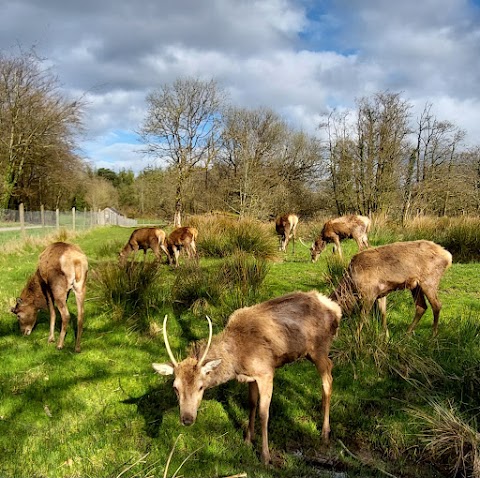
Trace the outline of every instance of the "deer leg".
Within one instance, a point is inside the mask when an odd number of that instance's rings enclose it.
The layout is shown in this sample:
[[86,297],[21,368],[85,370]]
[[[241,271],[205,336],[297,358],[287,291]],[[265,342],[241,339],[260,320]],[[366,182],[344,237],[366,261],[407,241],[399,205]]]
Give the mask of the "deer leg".
[[178,267],[179,263],[179,258],[180,250],[177,248],[176,247],[174,251],[175,267]]
[[387,339],[389,338],[389,334],[386,317],[386,296],[382,297],[377,299],[377,306],[381,316],[383,330]]
[[249,383],[249,401],[250,409],[249,418],[249,422],[245,438],[245,442],[251,443],[254,438],[255,432],[255,419],[257,408],[259,396],[259,390],[258,385],[256,381]]
[[62,324],[61,329],[59,340],[57,344],[57,349],[61,350],[64,346],[64,342],[68,326],[70,319],[70,314],[67,307],[66,302],[66,294],[61,298],[55,300],[58,309],[59,309],[62,320]]
[[168,251],[168,249],[165,245],[161,245],[160,248],[164,253],[166,256],[169,263],[170,263],[170,255]]
[[324,443],[328,444],[330,431],[329,416],[332,387],[333,380],[332,373],[333,364],[331,360],[325,355],[314,358],[314,362],[322,381],[322,408],[323,414],[322,437]]
[[338,236],[337,236],[333,238],[334,246],[334,253],[338,251],[338,253],[341,259],[343,259],[342,249],[340,243]]
[[267,464],[271,462],[268,443],[268,429],[269,411],[273,390],[273,375],[258,377],[257,382],[259,393],[259,415],[261,424],[262,436],[262,449],[261,458],[263,463]]
[[361,334],[363,327],[368,319],[376,299],[372,299],[362,299],[361,304],[361,308],[359,322],[357,329],[357,338],[359,342],[361,339]]
[[54,335],[55,330],[56,314],[54,300],[52,295],[48,290],[47,295],[47,300],[49,309],[50,317],[50,326],[48,342],[50,343],[55,341]]
[[80,353],[81,349],[80,343],[83,330],[84,314],[84,303],[86,291],[86,283],[84,282],[79,290],[74,290],[76,299],[77,309],[77,330],[75,348],[75,352]]
[[196,244],[193,242],[192,241],[191,246],[192,250],[194,259],[195,259],[195,261],[198,265],[199,260],[198,253],[196,248]]
[[368,238],[366,234],[365,233],[362,237],[362,242],[365,248],[369,248],[370,247],[369,245]]
[[415,305],[416,310],[415,311],[415,315],[413,320],[407,331],[407,334],[411,334],[414,330],[421,318],[424,314],[428,307],[425,300],[425,296],[422,290],[418,285],[411,290],[412,295]]

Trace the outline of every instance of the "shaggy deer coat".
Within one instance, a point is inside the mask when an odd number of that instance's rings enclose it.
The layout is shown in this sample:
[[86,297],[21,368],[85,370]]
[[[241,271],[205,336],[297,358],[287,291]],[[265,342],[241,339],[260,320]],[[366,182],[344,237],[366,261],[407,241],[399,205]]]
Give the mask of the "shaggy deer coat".
[[41,254],[36,272],[31,276],[17,301],[16,305],[11,309],[12,313],[16,314],[19,322],[21,332],[25,335],[30,335],[36,323],[38,310],[48,308],[50,313],[50,331],[48,341],[53,343],[56,316],[55,304],[59,310],[62,320],[62,325],[57,348],[62,350],[70,318],[70,314],[67,305],[67,300],[70,290],[74,291],[76,297],[77,311],[77,327],[75,351],[80,352],[80,342],[83,329],[84,311],[84,303],[86,291],[86,282],[88,267],[87,257],[78,246],[62,242],[57,242],[48,246]]
[[181,422],[185,425],[193,425],[205,390],[234,379],[249,383],[250,416],[245,440],[250,443],[254,436],[254,422],[258,404],[262,433],[262,459],[264,463],[269,463],[268,430],[269,408],[273,390],[273,379],[276,368],[305,357],[314,363],[321,377],[323,390],[322,399],[323,416],[322,435],[324,441],[328,441],[330,429],[329,412],[332,387],[332,363],[328,356],[331,344],[337,332],[341,316],[340,306],[316,291],[291,293],[253,306],[237,310],[230,317],[224,331],[211,339],[211,334],[207,345],[195,347],[188,358],[177,364],[170,348],[166,331],[166,316],[164,323],[164,341],[172,363],[152,364],[155,370],[163,375],[175,374],[173,385],[179,401]]
[[388,334],[386,318],[386,297],[390,292],[401,289],[407,289],[411,290],[416,309],[414,318],[406,333],[412,333],[427,308],[426,297],[433,309],[433,336],[438,334],[438,323],[441,306],[438,296],[439,283],[443,275],[452,262],[452,255],[446,250],[433,242],[424,240],[408,242],[398,242],[370,249],[357,253],[352,259],[338,286],[330,297],[341,305],[343,312],[350,313],[358,302],[361,306],[363,317],[371,310],[376,299],[381,313],[384,330]]
[[349,215],[333,219],[326,222],[323,227],[319,237],[314,242],[311,248],[311,254],[312,262],[315,262],[328,243],[334,243],[334,252],[338,251],[340,257],[343,257],[340,241],[349,238],[353,238],[356,242],[359,250],[369,247],[368,238],[367,234],[370,229],[371,222],[368,217],[357,215]]

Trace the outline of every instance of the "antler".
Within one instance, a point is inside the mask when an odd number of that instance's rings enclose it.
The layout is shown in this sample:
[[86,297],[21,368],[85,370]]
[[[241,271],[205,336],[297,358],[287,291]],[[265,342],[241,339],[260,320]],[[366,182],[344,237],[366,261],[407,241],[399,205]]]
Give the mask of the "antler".
[[206,348],[201,358],[198,363],[198,366],[201,367],[206,357],[210,347],[213,333],[212,323],[210,317],[206,316],[209,326],[209,336]]
[[165,315],[163,323],[163,334],[165,346],[170,359],[174,367],[178,367],[178,363],[175,359],[171,350],[168,339],[167,335],[166,326],[168,315]]
[[302,245],[308,248],[312,247],[303,242],[302,238],[299,237],[299,241],[300,241]]

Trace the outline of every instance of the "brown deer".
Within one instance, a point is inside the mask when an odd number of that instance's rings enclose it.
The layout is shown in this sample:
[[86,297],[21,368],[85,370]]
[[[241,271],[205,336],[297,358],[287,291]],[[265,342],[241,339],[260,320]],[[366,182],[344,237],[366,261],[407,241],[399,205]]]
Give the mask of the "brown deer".
[[171,363],[152,364],[154,369],[161,375],[176,375],[173,384],[180,406],[180,420],[183,425],[193,425],[205,390],[234,379],[249,383],[249,400],[250,406],[249,423],[245,438],[246,443],[254,439],[254,422],[258,404],[262,435],[262,461],[267,464],[270,460],[267,430],[275,369],[283,365],[305,357],[314,363],[321,377],[323,390],[322,397],[323,420],[322,437],[328,443],[330,429],[329,412],[332,387],[332,363],[328,356],[331,344],[337,332],[341,316],[341,309],[336,303],[315,291],[305,292],[295,292],[252,306],[237,310],[230,317],[224,331],[212,338],[212,324],[207,316],[210,332],[207,345],[197,345],[193,347],[189,357],[178,363],[175,359],[169,345],[166,329],[167,315],[163,324],[164,341]]
[[390,292],[401,289],[407,289],[411,291],[416,308],[414,318],[406,333],[411,334],[427,309],[426,297],[431,305],[433,312],[433,336],[438,334],[438,323],[441,306],[438,296],[439,283],[445,271],[452,264],[452,255],[446,250],[433,242],[424,240],[408,242],[398,242],[366,250],[358,253],[353,257],[336,290],[329,297],[339,303],[344,313],[351,313],[357,303],[361,305],[362,316],[359,331],[363,325],[363,321],[372,308],[376,300],[381,314],[383,327],[388,337],[388,331],[386,317],[386,297]]
[[119,259],[122,266],[126,261],[128,256],[132,251],[134,255],[140,250],[144,250],[144,259],[145,261],[148,249],[152,250],[159,261],[161,258],[161,250],[165,253],[168,259],[170,259],[168,250],[166,244],[166,235],[163,230],[155,227],[148,227],[144,228],[140,228],[133,231],[128,241],[119,254]]
[[316,262],[319,256],[328,243],[334,243],[334,253],[338,250],[339,256],[343,257],[340,241],[347,238],[353,238],[356,242],[359,250],[369,247],[367,234],[370,229],[371,222],[368,217],[357,215],[348,215],[329,220],[325,223],[319,236],[314,242],[310,249],[312,262]]
[[294,252],[295,243],[296,229],[298,225],[299,219],[297,215],[293,214],[287,214],[276,217],[275,224],[276,232],[279,237],[279,251],[286,252],[289,240],[292,239],[292,252]]
[[198,256],[196,248],[196,243],[198,235],[198,230],[193,227],[180,227],[173,230],[167,238],[167,246],[169,259],[169,263],[172,264],[172,255],[175,261],[175,267],[178,267],[179,263],[178,259],[181,249],[185,249],[188,257],[198,260]]
[[57,349],[62,349],[70,318],[70,314],[67,305],[67,300],[70,290],[74,291],[76,297],[77,311],[77,328],[75,348],[75,352],[81,352],[80,341],[83,329],[84,311],[84,303],[86,291],[86,282],[88,267],[87,257],[78,246],[62,242],[57,242],[50,245],[40,254],[38,266],[36,272],[31,276],[17,301],[15,306],[10,310],[17,315],[21,332],[25,335],[30,335],[35,325],[38,310],[48,308],[50,312],[50,330],[48,342],[53,342],[56,316],[55,304],[59,310],[62,320],[62,324]]

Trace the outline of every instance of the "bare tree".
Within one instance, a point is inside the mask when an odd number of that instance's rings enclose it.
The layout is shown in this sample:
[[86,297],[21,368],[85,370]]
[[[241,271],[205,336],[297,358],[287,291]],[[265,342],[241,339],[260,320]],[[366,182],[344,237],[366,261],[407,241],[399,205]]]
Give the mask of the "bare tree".
[[220,120],[219,113],[224,101],[224,95],[214,80],[204,81],[198,79],[186,78],[177,80],[172,84],[167,84],[147,95],[148,112],[140,133],[147,146],[146,152],[164,161],[174,168],[176,175],[176,184],[174,226],[181,226],[181,215],[183,207],[185,182],[191,174],[194,168],[211,159],[210,155],[215,148],[219,135]]
[[0,189],[0,207],[6,208],[24,199],[22,195],[30,195],[40,170],[50,163],[63,166],[72,158],[75,147],[74,139],[80,128],[81,110],[82,104],[80,100],[71,101],[62,94],[57,78],[47,69],[43,68],[42,61],[31,51],[15,56],[0,55],[0,164],[1,168]]
[[278,181],[273,177],[271,167],[274,161],[284,150],[283,139],[285,137],[286,127],[283,121],[276,113],[269,109],[263,108],[252,110],[241,108],[229,108],[224,113],[224,128],[222,137],[223,143],[221,162],[227,167],[228,177],[230,184],[228,206],[240,215],[250,214],[256,216],[264,214],[268,207],[265,201]]

